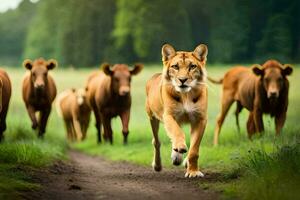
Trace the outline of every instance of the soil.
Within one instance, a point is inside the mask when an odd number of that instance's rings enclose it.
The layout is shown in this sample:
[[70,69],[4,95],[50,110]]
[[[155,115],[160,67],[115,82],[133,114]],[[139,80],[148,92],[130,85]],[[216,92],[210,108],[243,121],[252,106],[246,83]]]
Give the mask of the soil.
[[99,157],[91,156],[75,151],[69,151],[70,161],[66,162],[58,162],[48,168],[32,172],[33,181],[41,185],[41,189],[33,191],[28,191],[22,194],[22,199],[37,199],[41,200],[48,199],[54,200],[67,199],[75,200],[104,199],[125,199],[123,200],[146,199],[164,200],[171,199],[198,199],[205,200],[218,199],[220,194],[209,190],[205,190],[198,187],[201,180],[208,182],[215,180],[215,174],[208,174],[203,178],[189,179],[184,177],[184,169],[181,167],[174,169],[164,169],[160,172],[156,172],[150,167],[145,167],[132,164],[125,162],[110,161]]

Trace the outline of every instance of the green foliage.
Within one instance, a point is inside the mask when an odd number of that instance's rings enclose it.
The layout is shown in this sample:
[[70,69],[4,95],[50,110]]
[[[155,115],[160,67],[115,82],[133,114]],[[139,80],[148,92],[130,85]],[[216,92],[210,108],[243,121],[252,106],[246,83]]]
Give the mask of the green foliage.
[[[151,1],[135,0],[129,2],[125,0],[119,0],[117,3],[117,11],[115,24],[115,28],[113,34],[115,41],[115,48],[117,52],[124,53],[127,58],[131,61],[135,59],[141,59],[149,62],[154,60],[156,61],[160,60],[160,50],[163,43],[167,42],[173,44],[178,49],[191,49],[190,27],[187,15],[187,11],[184,9],[180,0],[159,0]],[[128,48],[133,50],[133,52],[124,52],[124,50]],[[130,58],[126,53],[131,53],[132,57]]]
[[0,45],[5,48],[0,48],[0,63],[7,64],[14,62],[19,64],[23,58],[52,57],[57,59],[61,65],[78,67],[97,65],[104,61],[114,63],[139,61],[153,63],[161,61],[161,46],[165,43],[171,43],[177,50],[191,50],[200,43],[206,43],[209,48],[208,62],[226,63],[249,62],[263,62],[267,59],[273,58],[285,63],[300,60],[300,18],[299,14],[300,2],[296,0],[268,0],[264,1],[254,0],[225,0],[221,3],[217,0],[206,1],[190,0],[155,0],[151,1],[141,0],[128,1],[124,0],[67,0],[63,1],[55,0],[44,0],[34,4],[24,0],[18,9],[0,15]]
[[16,10],[10,10],[5,13],[0,13],[0,54],[0,61],[1,65],[4,64],[16,65],[21,63],[20,59],[22,55],[23,51],[25,47],[25,40],[28,29],[32,19],[35,15],[36,5],[29,2],[29,0],[24,0],[19,6]]
[[91,0],[87,2],[83,0],[72,1],[70,0],[63,1],[54,0],[50,1],[45,0],[38,3],[38,11],[27,36],[26,47],[24,57],[35,58],[42,56],[48,58],[53,57],[57,59],[61,65],[88,66],[98,64],[100,60],[104,59],[106,55],[106,50],[110,42],[110,32],[112,31],[115,8],[115,4],[114,1],[108,0]]

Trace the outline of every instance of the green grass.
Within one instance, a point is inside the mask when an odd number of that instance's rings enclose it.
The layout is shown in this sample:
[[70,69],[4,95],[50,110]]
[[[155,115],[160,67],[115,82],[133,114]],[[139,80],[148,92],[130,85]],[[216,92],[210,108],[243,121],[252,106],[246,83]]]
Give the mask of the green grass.
[[[219,184],[213,183],[214,188],[219,188],[231,195],[236,195],[246,198],[246,191],[247,182],[255,181],[255,173],[248,173],[250,167],[245,167],[247,162],[251,162],[252,153],[256,152],[273,157],[281,146],[292,145],[295,138],[299,138],[300,125],[298,121],[300,93],[297,88],[300,84],[300,69],[296,68],[290,79],[290,92],[288,116],[282,136],[278,138],[275,137],[273,119],[266,116],[264,120],[266,131],[264,137],[257,137],[252,141],[248,141],[245,126],[248,113],[245,109],[240,115],[241,135],[237,133],[233,112],[234,108],[230,110],[222,129],[220,137],[220,144],[218,148],[213,148],[212,143],[215,120],[220,108],[220,102],[221,86],[209,84],[208,123],[200,149],[199,165],[204,172],[216,172],[224,175]],[[17,190],[28,189],[37,186],[30,183],[30,179],[24,172],[10,173],[10,171],[16,169],[20,166],[35,167],[42,167],[50,164],[53,160],[65,158],[65,152],[68,147],[65,137],[65,130],[62,121],[53,110],[50,116],[44,141],[38,140],[35,132],[31,130],[30,121],[21,97],[21,81],[25,71],[21,66],[19,69],[13,68],[7,70],[12,80],[13,86],[13,95],[7,120],[8,128],[5,134],[5,142],[0,145],[0,196]],[[153,153],[151,128],[145,110],[145,83],[154,73],[162,71],[160,66],[147,66],[140,74],[133,78],[132,85],[132,93],[133,99],[130,126],[129,144],[125,147],[122,142],[121,124],[119,118],[113,119],[114,145],[105,144],[97,145],[96,136],[95,122],[93,117],[89,128],[86,141],[72,145],[72,147],[93,155],[100,155],[112,160],[124,160],[147,166],[151,170],[151,164]],[[91,70],[87,69],[76,70],[68,69],[58,69],[52,71],[59,93],[67,88],[83,86]],[[172,167],[170,156],[171,144],[161,123],[160,132],[162,160],[164,167]],[[221,77],[229,66],[222,65],[214,66],[207,65],[209,75],[213,77]],[[254,182],[248,185],[250,196],[252,190],[256,190],[258,185]],[[189,133],[189,126],[184,126],[185,133]],[[267,182],[263,182],[260,187],[264,188]],[[187,134],[187,142],[189,143],[189,134]],[[199,183],[205,185],[200,178]],[[235,176],[240,177],[232,181]],[[278,159],[275,155],[274,160]],[[275,189],[271,187],[270,191]]]

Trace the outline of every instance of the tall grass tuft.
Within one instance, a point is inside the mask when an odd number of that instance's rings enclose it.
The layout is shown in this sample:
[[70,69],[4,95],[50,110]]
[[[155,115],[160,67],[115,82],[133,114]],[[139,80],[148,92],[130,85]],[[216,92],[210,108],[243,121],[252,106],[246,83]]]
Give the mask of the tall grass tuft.
[[300,141],[298,139],[292,143],[286,144],[275,144],[274,146],[275,150],[271,153],[267,153],[263,148],[249,151],[248,155],[244,158],[240,160],[239,165],[240,169],[243,173],[243,177],[237,185],[237,190],[241,195],[243,199],[258,199],[262,200],[266,199],[296,199],[300,197]]

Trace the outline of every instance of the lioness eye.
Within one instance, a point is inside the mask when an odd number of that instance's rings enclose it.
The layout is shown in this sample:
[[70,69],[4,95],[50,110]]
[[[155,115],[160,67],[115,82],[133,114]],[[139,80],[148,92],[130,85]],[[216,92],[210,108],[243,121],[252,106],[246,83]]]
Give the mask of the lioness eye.
[[198,65],[192,64],[190,66],[190,70],[195,69],[197,66]]
[[180,67],[176,64],[177,65],[172,65],[171,67],[176,70],[180,69],[178,68]]

